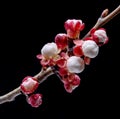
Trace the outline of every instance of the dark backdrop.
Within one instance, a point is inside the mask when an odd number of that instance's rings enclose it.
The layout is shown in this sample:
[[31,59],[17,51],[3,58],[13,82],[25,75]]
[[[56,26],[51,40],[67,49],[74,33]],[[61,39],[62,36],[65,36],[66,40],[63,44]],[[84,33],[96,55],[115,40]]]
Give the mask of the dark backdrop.
[[[53,41],[56,34],[65,32],[64,26],[64,22],[68,19],[81,19],[85,24],[85,29],[81,32],[81,37],[85,35],[89,30],[96,22],[101,13],[104,9],[108,8],[110,12],[116,8],[120,4],[119,0],[98,0],[94,1],[84,0],[79,1],[66,1],[66,3],[61,1],[51,2],[46,1],[37,3],[29,2],[28,3],[22,2],[15,3],[7,2],[1,4],[1,8],[0,37],[0,96],[10,91],[19,86],[22,80],[25,76],[29,75],[33,76],[39,72],[41,68],[41,66],[36,58],[36,56],[40,51],[43,45],[49,42]],[[110,39],[108,44],[104,45],[100,49],[99,55],[93,59],[90,65],[86,67],[84,71],[80,74],[79,74],[82,80],[80,85],[72,94],[68,94],[64,89],[62,84],[57,76],[55,75],[50,76],[45,82],[40,85],[39,90],[43,95],[43,104],[38,108],[33,108],[29,105],[27,103],[23,95],[16,97],[15,101],[9,103],[5,103],[0,105],[0,119],[9,117],[10,118],[22,118],[47,119],[67,119],[70,117],[75,119],[85,117],[91,118],[92,117],[99,118],[116,116],[117,112],[118,102],[119,73],[116,72],[120,69],[118,68],[119,62],[118,58],[119,54],[120,26],[120,14],[104,26]]]

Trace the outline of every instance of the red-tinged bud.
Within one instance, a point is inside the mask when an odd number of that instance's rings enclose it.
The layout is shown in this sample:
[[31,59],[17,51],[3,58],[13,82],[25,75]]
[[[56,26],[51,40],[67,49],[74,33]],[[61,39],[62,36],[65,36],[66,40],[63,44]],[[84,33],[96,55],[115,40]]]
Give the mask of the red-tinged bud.
[[65,29],[67,32],[68,37],[74,39],[79,38],[80,32],[80,31],[84,29],[84,23],[82,23],[82,20],[70,19],[66,21],[64,25]]
[[98,45],[103,45],[109,42],[107,41],[109,40],[107,35],[105,29],[101,28],[97,30],[93,33],[93,40],[96,39],[97,39],[98,43]]
[[68,43],[67,38],[67,34],[61,33],[60,33],[56,35],[55,38],[55,42],[57,45],[59,49],[63,50],[67,47]]
[[29,104],[33,107],[37,108],[38,107],[42,104],[42,94],[34,94],[30,95],[27,99],[28,104]]
[[36,79],[30,76],[28,76],[24,78],[20,86],[21,86],[21,89],[24,94],[29,94],[34,92],[37,88],[39,84]]
[[[72,77],[68,77],[69,79],[68,78],[69,81],[66,80],[68,79],[64,80],[63,84],[64,82],[64,86],[65,90],[69,93],[72,93],[74,89],[78,87],[80,84],[80,80],[81,80],[79,76],[77,75],[73,75]],[[74,76],[74,77],[73,78],[73,76]],[[71,78],[71,79],[70,80],[70,78]]]

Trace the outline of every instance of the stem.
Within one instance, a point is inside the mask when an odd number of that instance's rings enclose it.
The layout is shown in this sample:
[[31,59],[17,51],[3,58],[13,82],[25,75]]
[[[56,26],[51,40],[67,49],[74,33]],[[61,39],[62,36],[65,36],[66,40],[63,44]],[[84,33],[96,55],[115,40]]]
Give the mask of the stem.
[[[107,9],[103,11],[100,17],[97,22],[93,27],[93,28],[97,29],[101,27],[111,20],[112,19],[117,15],[120,13],[120,4],[115,10],[108,15],[108,11]],[[15,98],[16,97],[21,94],[22,94],[20,86],[19,87],[8,93],[2,96],[0,96],[0,104],[7,102],[13,101]],[[42,69],[37,75],[33,76],[38,80],[39,84],[46,80],[47,78],[48,77],[53,74],[54,74],[54,73],[51,67],[48,67],[46,70]],[[90,35],[90,30],[83,38],[83,40]]]
[[[0,96],[0,104],[7,102],[10,102],[14,100],[15,98],[16,97],[21,94],[22,94],[20,86],[19,87],[8,93],[2,96]],[[51,67],[50,67],[45,70],[42,69],[38,74],[34,76],[34,77],[38,80],[39,84],[46,80],[48,76],[52,75],[53,74],[54,74]]]
[[[92,28],[92,29],[95,28],[93,29],[98,29],[107,23],[117,15],[120,13],[120,5],[109,14],[108,13],[108,9],[106,9],[104,10],[99,18],[96,23]],[[83,40],[90,35],[90,31],[82,38]],[[108,15],[107,16],[107,14],[108,14]]]
[[49,66],[46,70],[42,69],[38,74],[34,76],[38,81],[39,83],[40,84],[46,80],[50,75],[54,74],[53,69],[50,67]]
[[13,101],[15,98],[17,96],[21,94],[21,92],[20,85],[19,87],[8,93],[2,96],[0,96],[0,104],[7,102]]

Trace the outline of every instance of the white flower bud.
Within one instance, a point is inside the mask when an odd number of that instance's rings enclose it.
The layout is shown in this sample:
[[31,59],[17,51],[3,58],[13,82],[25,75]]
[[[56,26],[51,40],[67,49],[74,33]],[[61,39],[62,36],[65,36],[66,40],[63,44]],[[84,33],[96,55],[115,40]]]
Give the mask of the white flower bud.
[[82,48],[84,55],[90,58],[93,58],[97,56],[99,51],[99,47],[98,46],[95,42],[91,40],[87,40],[86,42],[85,40],[82,46]]
[[101,43],[105,43],[108,39],[107,35],[105,30],[101,29],[97,30],[94,32],[95,33],[93,34],[99,38],[99,42]]
[[57,45],[53,42],[51,43],[49,43],[45,44],[41,50],[41,54],[46,58],[52,58],[58,54],[58,50]]
[[85,67],[84,60],[82,58],[75,56],[71,56],[67,61],[67,68],[70,73],[79,73],[83,71]]

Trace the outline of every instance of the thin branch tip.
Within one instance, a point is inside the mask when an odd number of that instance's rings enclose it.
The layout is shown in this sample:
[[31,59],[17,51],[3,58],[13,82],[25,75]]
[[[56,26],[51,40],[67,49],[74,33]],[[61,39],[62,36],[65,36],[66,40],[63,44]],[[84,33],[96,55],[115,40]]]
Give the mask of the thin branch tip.
[[[98,29],[103,26],[111,20],[116,16],[119,14],[120,14],[120,4],[118,7],[114,9],[111,13],[108,14],[109,10],[110,9],[107,9],[103,10],[103,11],[98,19],[96,23],[92,28],[97,29]],[[82,38],[83,40],[90,35],[90,31]]]
[[109,11],[109,9],[107,8],[104,10],[103,11],[101,15],[102,18],[106,17],[108,15]]

